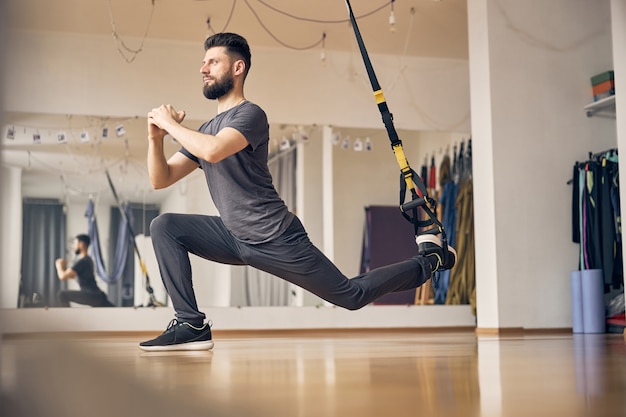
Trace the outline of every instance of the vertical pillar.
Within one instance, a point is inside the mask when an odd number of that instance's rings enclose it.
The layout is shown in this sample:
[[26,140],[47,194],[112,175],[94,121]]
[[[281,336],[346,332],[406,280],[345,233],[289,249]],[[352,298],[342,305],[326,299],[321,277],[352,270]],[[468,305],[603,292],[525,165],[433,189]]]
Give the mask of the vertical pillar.
[[323,252],[332,262],[334,257],[334,214],[333,163],[332,127],[328,126],[324,126],[322,136],[323,143],[322,156],[322,190],[323,205],[322,209],[323,215]]
[[[611,0],[611,12],[612,34],[613,56],[615,79],[616,101],[616,124],[618,149],[620,149],[619,156],[619,165],[623,167],[626,166],[626,153],[620,150],[626,150],[626,50],[623,45],[626,45],[626,0]],[[620,184],[626,184],[626,170],[620,168]],[[626,185],[620,188],[620,201],[626,201]],[[626,244],[622,247],[623,255],[626,253]],[[626,329],[623,334],[626,338]]]
[[2,233],[0,240],[0,275],[3,283],[0,287],[0,308],[16,308],[18,304],[18,298],[21,266],[22,218],[22,211],[21,168],[0,166],[0,201],[0,229]]
[[[322,209],[323,213],[323,253],[332,261],[334,261],[334,196],[333,179],[334,175],[333,162],[333,149],[332,140],[333,132],[332,127],[324,125],[322,135],[323,144],[322,155],[322,171],[323,205]],[[323,301],[324,306],[330,306],[330,302]]]
[[468,27],[470,66],[471,119],[473,142],[473,168],[475,216],[476,277],[477,297],[477,328],[499,328],[497,264],[495,230],[495,198],[492,118],[490,53],[489,46],[488,1],[484,0],[468,1]]

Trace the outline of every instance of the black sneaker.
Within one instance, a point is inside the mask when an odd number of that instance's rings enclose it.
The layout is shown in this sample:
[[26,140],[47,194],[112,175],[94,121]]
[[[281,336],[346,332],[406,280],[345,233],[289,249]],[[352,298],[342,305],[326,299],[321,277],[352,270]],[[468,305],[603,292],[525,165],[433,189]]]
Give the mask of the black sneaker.
[[140,343],[139,348],[145,351],[168,351],[183,350],[187,351],[208,350],[213,347],[210,324],[206,323],[201,327],[196,327],[186,322],[180,322],[176,319],[172,319],[168,325],[166,330],[159,336],[154,339]]
[[457,258],[456,250],[450,246],[447,247],[447,253],[444,254],[444,251],[441,240],[437,235],[429,234],[422,234],[415,239],[418,246],[418,251],[420,255],[428,258],[431,263],[433,273],[437,271],[450,269],[455,265]]

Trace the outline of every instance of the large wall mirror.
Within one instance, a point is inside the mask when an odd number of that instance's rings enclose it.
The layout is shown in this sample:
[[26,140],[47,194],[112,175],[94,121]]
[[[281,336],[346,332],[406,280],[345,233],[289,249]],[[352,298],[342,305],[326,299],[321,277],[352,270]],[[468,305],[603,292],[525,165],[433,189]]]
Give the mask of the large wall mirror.
[[[145,159],[147,146],[145,119],[136,117],[78,116],[25,113],[6,113],[2,134],[2,165],[5,196],[19,213],[20,221],[4,221],[19,238],[19,256],[8,260],[13,274],[2,281],[3,307],[35,308],[55,306],[55,295],[58,289],[79,287],[73,280],[63,284],[55,277],[54,258],[63,256],[72,262],[71,244],[74,237],[97,226],[98,236],[92,243],[91,257],[98,258],[93,249],[100,248],[102,268],[97,273],[97,283],[116,307],[143,307],[168,305],[168,299],[160,278],[150,240],[149,225],[152,218],[165,211],[216,214],[201,173],[193,173],[183,181],[168,189],[155,191],[149,184]],[[291,209],[301,217],[314,243],[326,252],[347,276],[356,276],[362,271],[367,212],[370,207],[393,207],[398,205],[399,171],[384,130],[309,125],[301,126],[272,123],[270,161],[275,184]],[[249,268],[218,265],[192,257],[195,278],[194,283],[199,304],[206,306],[324,306],[323,301],[279,279]],[[454,157],[468,138],[466,133],[400,131],[409,160],[416,171],[441,165],[445,156]],[[130,219],[133,238],[124,243],[124,217]],[[166,137],[166,153],[174,153],[180,147],[172,138]],[[193,129],[200,125],[200,121],[189,120],[184,123]],[[412,233],[410,223],[401,234]],[[120,261],[122,251],[128,256]],[[399,240],[391,234],[390,241]]]
[[[55,208],[58,217],[41,223],[55,225],[48,238],[3,239],[0,253],[2,277],[1,307],[49,306],[56,288],[43,286],[46,297],[24,282],[54,282],[54,257],[70,257],[71,238],[89,228],[85,212],[92,203],[97,220],[102,258],[108,275],[120,270],[123,277],[110,283],[98,277],[98,283],[116,306],[132,307],[168,304],[151,249],[149,226],[152,216],[165,212],[217,214],[200,171],[167,190],[154,191],[149,187],[145,165],[146,127],[144,116],[150,108],[166,102],[188,111],[187,127],[196,128],[214,113],[214,105],[202,97],[198,65],[202,57],[201,41],[207,34],[205,14],[230,14],[230,6],[199,4],[147,4],[139,8],[126,7],[128,2],[112,2],[119,39],[111,39],[111,15],[107,9],[86,10],[75,20],[78,2],[71,0],[50,8],[28,7],[31,2],[11,1],[5,94],[9,98],[1,134],[2,174],[3,222],[10,236],[24,236],[24,204]],[[343,24],[328,28],[328,43],[305,51],[282,48],[245,14],[236,12],[228,30],[245,34],[253,47],[254,65],[247,82],[246,97],[262,106],[270,117],[273,175],[281,194],[303,222],[311,238],[349,278],[361,272],[366,208],[372,206],[398,206],[399,170],[374,102],[351,29]],[[423,14],[410,14],[410,2],[398,9],[397,33],[383,35],[376,20],[364,19],[362,28],[379,78],[384,87],[411,165],[418,170],[435,156],[437,165],[469,138],[469,71],[467,55],[465,1],[441,3],[456,23],[445,27],[447,49],[419,39],[443,39],[411,31],[413,21]],[[200,306],[325,306],[323,300],[247,268],[217,265],[192,257],[195,290]],[[154,298],[146,292],[146,280],[132,248],[124,249],[129,253],[124,268],[115,261],[121,213],[107,180],[108,173],[121,201],[129,205],[138,252],[145,263]],[[283,28],[294,43],[304,44],[319,36],[318,24],[304,31],[299,21],[291,31],[282,19],[272,26]],[[143,46],[131,61],[122,58],[120,41]],[[345,18],[345,8],[333,2],[333,16]],[[139,21],[146,23],[154,8],[154,20],[147,35]],[[176,152],[178,145],[166,137],[168,152]],[[35,267],[35,247],[46,256]],[[172,25],[172,6],[182,24]],[[306,36],[307,40],[292,38],[295,32]],[[26,278],[23,266],[35,269]]]

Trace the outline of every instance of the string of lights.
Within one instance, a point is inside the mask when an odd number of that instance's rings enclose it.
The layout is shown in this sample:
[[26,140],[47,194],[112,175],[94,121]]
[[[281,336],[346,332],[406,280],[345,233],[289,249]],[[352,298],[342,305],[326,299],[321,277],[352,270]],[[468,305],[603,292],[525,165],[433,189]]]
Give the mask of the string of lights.
[[[72,117],[68,115],[68,120],[67,125],[63,126],[58,125],[52,126],[48,126],[40,125],[34,126],[26,124],[4,126],[4,144],[17,143],[24,143],[31,137],[33,143],[37,144],[54,142],[59,143],[66,143],[70,140],[83,143],[108,139],[113,129],[118,138],[123,137],[126,133],[126,129],[124,123],[137,119],[137,117],[121,118],[115,120],[108,117],[92,118],[96,121],[90,121],[84,125],[76,126],[72,124]],[[47,135],[42,135],[42,132],[47,132]],[[115,126],[110,129],[110,125]]]
[[[114,39],[117,51],[127,63],[132,63],[142,50],[153,20],[154,13],[156,5],[154,0],[151,1],[150,13],[146,27],[138,48],[131,48],[123,41],[116,28],[112,4],[112,0],[108,0],[108,7],[112,37]],[[263,20],[255,8],[249,0],[243,0],[246,6],[254,16],[258,23],[265,32],[281,46],[289,49],[301,51],[313,49],[321,45],[325,48],[326,32],[323,32],[320,38],[305,46],[298,46],[292,45],[279,38],[268,26]],[[344,24],[350,21],[348,18],[336,19],[319,19],[302,16],[298,16],[275,7],[263,0],[255,0],[258,4],[274,12],[291,19],[304,22],[319,24]],[[387,7],[391,7],[389,19],[390,30],[395,32],[395,25],[394,4],[396,0],[387,0],[381,5],[369,11],[355,17],[359,19],[373,15]],[[226,31],[230,25],[232,21],[237,3],[237,0],[233,0],[228,17],[222,29],[217,31],[211,26],[211,17],[207,18],[206,23],[209,30],[212,34]],[[323,50],[322,55],[323,62],[326,54]]]

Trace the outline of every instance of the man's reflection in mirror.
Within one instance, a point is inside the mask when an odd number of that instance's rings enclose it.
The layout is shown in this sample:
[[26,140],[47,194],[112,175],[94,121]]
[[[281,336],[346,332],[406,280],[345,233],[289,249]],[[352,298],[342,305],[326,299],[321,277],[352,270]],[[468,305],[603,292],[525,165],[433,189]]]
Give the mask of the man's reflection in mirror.
[[88,250],[90,243],[90,239],[88,235],[84,234],[78,234],[73,241],[73,250],[76,257],[71,266],[68,268],[68,262],[65,258],[60,258],[55,261],[56,270],[59,279],[63,281],[70,279],[77,279],[80,289],[78,290],[60,290],[58,294],[59,307],[70,307],[70,302],[97,307],[115,307],[108,299],[107,296],[98,286],[95,277],[93,260],[88,254]]

